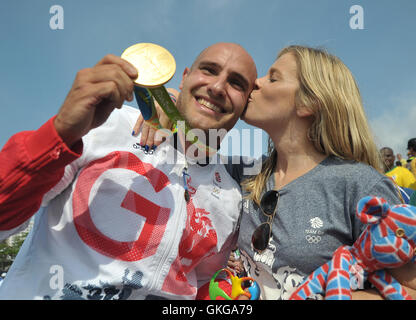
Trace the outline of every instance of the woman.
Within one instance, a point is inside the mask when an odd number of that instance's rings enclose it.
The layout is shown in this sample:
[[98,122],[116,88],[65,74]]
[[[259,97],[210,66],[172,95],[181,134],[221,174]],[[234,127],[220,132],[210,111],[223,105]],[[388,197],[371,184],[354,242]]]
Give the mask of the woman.
[[257,279],[261,286],[263,299],[287,299],[305,277],[332,257],[332,253],[341,245],[351,245],[362,231],[362,225],[355,216],[357,201],[367,195],[381,196],[391,203],[400,203],[395,187],[381,172],[381,160],[367,123],[358,87],[348,68],[337,58],[321,50],[298,46],[291,46],[282,50],[266,76],[257,80],[244,116],[245,121],[266,131],[269,136],[269,153],[263,162],[261,172],[258,176],[244,177],[240,168],[233,166],[233,176],[241,182],[243,194],[247,202],[243,204],[243,211],[238,245],[242,254],[245,268],[249,275]]
[[357,85],[350,71],[339,59],[321,50],[299,46],[290,46],[281,51],[265,77],[256,80],[256,87],[251,94],[243,120],[266,131],[269,136],[269,153],[262,160],[262,170],[257,176],[243,176],[244,162],[240,165],[228,165],[229,172],[241,184],[244,199],[238,244],[246,272],[259,283],[262,292],[261,299],[287,299],[304,278],[331,258],[334,251],[341,245],[351,245],[357,238],[363,227],[355,216],[357,201],[367,195],[381,196],[391,203],[400,203],[396,189],[389,179],[382,175],[381,159],[368,126]]

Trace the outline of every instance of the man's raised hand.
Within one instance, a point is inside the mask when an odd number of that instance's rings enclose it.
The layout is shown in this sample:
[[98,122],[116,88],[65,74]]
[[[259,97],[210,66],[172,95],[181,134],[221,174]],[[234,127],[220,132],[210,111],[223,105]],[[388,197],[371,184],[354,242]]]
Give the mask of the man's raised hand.
[[93,67],[80,70],[77,74],[72,87],[67,96],[54,121],[55,128],[60,136],[66,144],[70,147],[79,140],[92,129],[97,127],[104,123],[115,108],[121,108],[125,100],[133,101],[133,80],[137,78],[138,72],[130,63],[114,55],[107,55]]

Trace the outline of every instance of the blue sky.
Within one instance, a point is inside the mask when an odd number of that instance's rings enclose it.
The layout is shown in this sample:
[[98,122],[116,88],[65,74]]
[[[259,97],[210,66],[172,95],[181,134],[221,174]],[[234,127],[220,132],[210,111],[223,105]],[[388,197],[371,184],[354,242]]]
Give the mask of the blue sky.
[[[412,0],[290,0],[119,0],[53,0],[2,0],[0,4],[0,71],[0,106],[2,113],[0,120],[0,148],[4,145],[9,137],[19,131],[36,129],[56,113],[62,104],[78,70],[93,66],[107,53],[120,55],[125,48],[139,42],[152,42],[166,47],[176,57],[177,71],[174,77],[167,85],[178,88],[183,69],[188,66],[203,48],[220,41],[237,42],[246,48],[256,61],[259,75],[264,75],[282,47],[292,44],[322,46],[341,58],[356,77],[363,97],[365,110],[379,146],[392,146],[395,152],[406,154],[407,139],[416,137],[416,64],[415,60],[416,44],[414,33],[416,29],[416,1]],[[49,23],[53,15],[49,11],[54,4],[63,7],[64,30],[51,30]],[[350,7],[360,5],[363,10],[364,29],[350,29],[350,20],[355,15],[350,13]],[[239,120],[237,128],[253,129]]]

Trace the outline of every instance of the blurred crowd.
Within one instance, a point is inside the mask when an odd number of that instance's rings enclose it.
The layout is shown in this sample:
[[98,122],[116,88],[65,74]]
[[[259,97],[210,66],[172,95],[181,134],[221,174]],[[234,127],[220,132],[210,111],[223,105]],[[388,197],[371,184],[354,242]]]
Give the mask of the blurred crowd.
[[394,150],[389,147],[384,147],[380,149],[380,151],[384,164],[384,173],[394,181],[400,189],[401,195],[403,199],[403,202],[412,204],[416,206],[416,138],[408,139],[407,148],[408,151],[407,155],[407,159],[400,154],[395,155]]

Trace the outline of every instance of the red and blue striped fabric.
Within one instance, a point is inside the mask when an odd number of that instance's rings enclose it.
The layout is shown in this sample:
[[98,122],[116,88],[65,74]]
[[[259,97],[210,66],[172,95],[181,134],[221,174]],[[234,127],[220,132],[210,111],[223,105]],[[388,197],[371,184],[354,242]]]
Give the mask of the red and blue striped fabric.
[[386,269],[399,267],[409,262],[415,262],[416,236],[416,207],[404,204],[390,206],[384,199],[377,197],[365,197],[358,202],[357,209],[357,216],[367,226],[353,246],[341,246],[335,251],[331,260],[314,271],[297,289],[291,296],[290,300],[303,300],[313,298],[321,295],[330,300],[351,300],[351,290],[356,290],[363,287],[363,283],[367,280],[373,284],[386,299],[397,300],[411,300],[410,296],[397,280],[388,273]]

